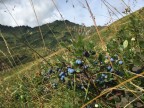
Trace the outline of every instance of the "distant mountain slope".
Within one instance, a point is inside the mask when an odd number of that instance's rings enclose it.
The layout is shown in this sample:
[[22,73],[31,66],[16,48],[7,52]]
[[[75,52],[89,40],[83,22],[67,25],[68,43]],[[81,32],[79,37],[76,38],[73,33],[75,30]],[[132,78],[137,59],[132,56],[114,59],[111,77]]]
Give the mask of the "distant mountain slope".
[[[84,27],[84,26],[73,23],[67,20],[63,21],[59,21],[57,20],[52,23],[41,25],[43,26],[40,26],[42,33],[43,36],[46,44],[49,49],[50,47],[50,49],[56,46],[57,41],[68,41],[71,36],[69,35],[72,35],[74,37],[77,35],[85,35],[84,32],[85,34],[88,30],[90,34],[90,29],[94,27]],[[0,29],[4,37],[8,44],[10,44],[11,47],[18,47],[18,45],[22,45],[23,40],[24,41],[26,41],[32,45],[38,47],[42,47],[42,41],[39,30],[39,27],[36,27],[32,28],[28,26],[24,26],[14,27],[0,25]],[[4,47],[6,45],[2,45],[3,41],[2,37],[0,35],[0,41],[2,46]],[[5,48],[0,47],[1,48],[4,50]],[[102,28],[101,26],[100,29]],[[70,33],[71,31],[71,34]]]
[[[8,26],[0,25],[0,32],[1,30],[0,39],[0,51],[1,49],[0,58],[0,63],[3,63],[4,61],[8,62],[8,57],[10,60],[12,59],[6,45],[7,44],[12,55],[16,63],[14,64],[20,64],[20,60],[23,63],[25,63],[32,60],[38,56],[28,48],[24,43],[24,42],[35,50],[43,56],[47,54],[43,50],[43,41],[38,27],[30,28],[32,27],[26,26],[12,27]],[[59,47],[58,43],[63,42],[65,42],[65,44],[70,44],[70,40],[71,38],[75,38],[79,35],[87,36],[89,34],[94,32],[93,29],[93,27],[87,27],[73,23],[67,20],[63,21],[58,21],[58,20],[51,23],[40,26],[44,41],[47,48],[48,53],[52,52],[51,51],[51,50],[55,50],[59,48]],[[101,29],[104,27],[98,27]],[[5,56],[6,54],[6,58]]]

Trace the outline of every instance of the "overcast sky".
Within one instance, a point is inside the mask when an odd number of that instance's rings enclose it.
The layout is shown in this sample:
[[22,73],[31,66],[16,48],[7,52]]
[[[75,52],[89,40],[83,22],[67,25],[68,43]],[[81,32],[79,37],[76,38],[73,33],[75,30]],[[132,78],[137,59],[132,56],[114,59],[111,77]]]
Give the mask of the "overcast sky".
[[[38,24],[36,20],[36,18],[30,2],[32,0],[0,0],[0,24],[12,26],[23,25],[28,25],[32,27],[37,26]],[[94,24],[93,23],[90,16],[88,10],[83,6],[87,6],[85,4],[85,0],[54,0],[59,10],[65,19],[69,20],[72,22],[78,23],[80,24],[84,23],[86,26],[90,26]],[[52,1],[53,0],[33,0],[33,2],[40,25],[43,24],[55,21],[56,20],[62,20],[62,19],[54,5]],[[87,0],[90,5],[90,6],[95,17],[98,25],[103,25],[110,21],[110,19],[111,19],[109,15],[108,10],[101,0]],[[123,0],[127,3],[126,4],[130,6],[132,10],[133,11],[137,10],[143,7],[144,7],[144,0]],[[106,1],[120,12],[122,13],[126,7],[126,6],[123,2],[122,4],[122,0],[106,0]],[[116,14],[111,13],[114,20],[118,20],[116,19],[123,17],[118,12],[111,7],[110,7],[115,13]],[[11,15],[9,14],[8,10],[10,11]],[[14,20],[15,18],[16,22]],[[6,8],[7,6],[7,10]],[[13,15],[13,19],[12,17]],[[17,25],[16,23],[17,21]]]

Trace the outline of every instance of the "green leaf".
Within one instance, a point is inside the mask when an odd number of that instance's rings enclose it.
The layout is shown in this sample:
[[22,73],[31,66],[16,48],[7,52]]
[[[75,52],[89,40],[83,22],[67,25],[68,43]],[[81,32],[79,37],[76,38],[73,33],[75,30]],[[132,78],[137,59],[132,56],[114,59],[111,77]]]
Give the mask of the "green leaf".
[[126,48],[127,48],[128,44],[128,40],[125,40],[123,43],[123,47]]
[[100,61],[104,60],[103,59],[103,57],[101,53],[100,52],[98,59]]
[[78,72],[80,72],[82,71],[78,68],[77,67],[76,72],[80,73]]
[[141,48],[144,48],[144,41],[140,41],[139,43]]
[[123,46],[121,44],[119,47],[120,52],[121,51],[123,51]]
[[74,66],[74,62],[72,61],[70,61],[70,63],[73,67]]

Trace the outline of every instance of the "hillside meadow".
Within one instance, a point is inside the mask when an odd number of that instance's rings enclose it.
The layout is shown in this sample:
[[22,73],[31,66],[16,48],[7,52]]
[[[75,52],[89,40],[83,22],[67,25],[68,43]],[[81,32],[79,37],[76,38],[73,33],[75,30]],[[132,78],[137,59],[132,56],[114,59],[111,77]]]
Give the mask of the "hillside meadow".
[[88,2],[85,3],[90,14],[95,26],[88,27],[73,23],[67,20],[58,21],[58,20],[51,23],[36,27],[22,26],[13,27],[0,25],[0,108],[143,108],[144,106],[144,7],[134,13],[127,9],[125,12],[126,16],[110,24],[103,26],[97,26],[96,22]]

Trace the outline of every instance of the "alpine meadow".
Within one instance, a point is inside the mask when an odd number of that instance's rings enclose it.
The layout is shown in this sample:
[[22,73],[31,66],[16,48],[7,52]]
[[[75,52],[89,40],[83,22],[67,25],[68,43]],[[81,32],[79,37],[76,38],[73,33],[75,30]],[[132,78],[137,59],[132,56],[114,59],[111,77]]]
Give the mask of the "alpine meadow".
[[0,108],[144,108],[144,0],[64,0],[40,0],[42,1],[34,0],[0,0],[0,78]]

